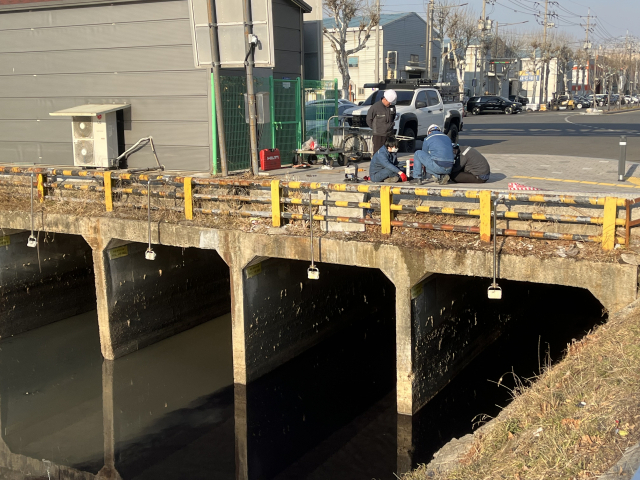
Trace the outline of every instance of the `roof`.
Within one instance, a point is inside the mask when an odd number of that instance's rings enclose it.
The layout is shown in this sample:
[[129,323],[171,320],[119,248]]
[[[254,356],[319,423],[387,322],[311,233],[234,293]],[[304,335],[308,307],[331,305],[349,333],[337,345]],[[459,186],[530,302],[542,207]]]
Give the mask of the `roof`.
[[303,13],[311,13],[312,11],[312,7],[304,1],[302,0],[291,0],[292,2],[303,10]]
[[[80,1],[60,2],[60,0],[0,0],[0,5],[18,5],[34,3],[50,2],[76,4],[89,4],[93,3],[98,4],[103,3],[107,3],[107,0],[102,1],[98,0],[94,2],[90,1]],[[307,3],[303,0],[289,0],[294,4],[300,8],[304,13],[312,13],[312,7]]]
[[[408,12],[404,13],[384,14],[380,14],[380,20],[379,25],[383,27],[391,23],[410,16],[415,15],[424,21],[417,13],[413,12]],[[336,28],[336,21],[332,18],[323,18],[323,27],[330,29]],[[353,18],[349,23],[348,28],[358,28],[363,18],[362,16],[358,16]]]

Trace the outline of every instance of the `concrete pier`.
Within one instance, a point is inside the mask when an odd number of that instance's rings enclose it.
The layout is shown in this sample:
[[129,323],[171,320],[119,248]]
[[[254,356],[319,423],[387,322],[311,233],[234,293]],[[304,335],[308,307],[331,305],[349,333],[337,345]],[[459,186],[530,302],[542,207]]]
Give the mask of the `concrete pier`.
[[[390,303],[395,292],[395,360],[398,413],[412,415],[455,375],[456,371],[499,331],[499,325],[487,323],[478,328],[450,309],[452,301],[459,302],[461,285],[451,284],[444,276],[484,277],[488,287],[494,259],[490,251],[438,248],[421,248],[334,237],[314,238],[315,261],[319,263],[320,281],[307,281],[306,269],[310,261],[310,238],[285,234],[286,230],[273,229],[277,235],[204,227],[189,223],[152,223],[152,242],[159,257],[153,262],[143,259],[148,227],[146,221],[114,218],[81,218],[51,214],[42,228],[49,232],[83,235],[93,249],[103,357],[116,358],[220,313],[225,291],[231,298],[234,384],[246,384],[305,350],[337,328],[339,317],[351,309],[363,315],[374,304],[364,302],[364,297],[380,300],[381,290],[366,279],[374,269],[385,275],[396,292],[385,291]],[[499,279],[579,287],[589,290],[611,313],[635,300],[637,294],[638,266],[598,260],[504,254],[499,257]],[[1,213],[0,227],[21,229],[28,228],[29,215]],[[328,318],[307,316],[315,302]],[[119,258],[113,250],[124,246],[135,252]],[[477,294],[486,295],[485,285]]]
[[81,237],[72,235],[39,233],[38,248],[28,248],[27,243],[30,231],[4,230],[0,235],[0,338],[15,335],[95,308],[95,290],[93,286],[93,266],[91,248]]
[[191,248],[183,248],[160,245],[155,246],[156,259],[152,261],[145,259],[146,244],[113,239],[106,242],[98,237],[86,236],[87,240],[94,250],[95,279],[102,351],[105,358],[114,359],[229,312],[230,306],[229,269],[217,253]]

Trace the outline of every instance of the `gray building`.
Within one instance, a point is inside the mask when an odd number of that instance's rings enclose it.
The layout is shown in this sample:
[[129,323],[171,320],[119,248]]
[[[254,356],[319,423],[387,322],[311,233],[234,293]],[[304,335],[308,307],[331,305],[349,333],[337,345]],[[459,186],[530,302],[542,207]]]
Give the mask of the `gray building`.
[[[0,0],[0,163],[73,165],[71,123],[69,118],[49,116],[50,112],[90,103],[100,104],[123,103],[131,104],[119,118],[125,141],[120,150],[127,148],[143,137],[153,136],[161,162],[169,169],[209,171],[213,162],[211,70],[195,68],[194,62],[188,0],[149,1],[55,0],[46,1]],[[275,69],[260,73],[280,78],[301,76],[304,54],[302,34],[303,13],[311,9],[303,0],[273,0]],[[154,162],[150,149],[144,149],[130,157],[129,167],[153,166]],[[238,0],[218,0],[236,4]]]

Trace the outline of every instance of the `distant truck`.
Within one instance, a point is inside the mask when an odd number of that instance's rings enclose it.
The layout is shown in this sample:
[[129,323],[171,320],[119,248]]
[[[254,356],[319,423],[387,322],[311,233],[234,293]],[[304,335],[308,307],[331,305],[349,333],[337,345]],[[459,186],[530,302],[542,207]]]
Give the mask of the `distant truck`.
[[388,82],[377,84],[366,84],[365,88],[378,88],[359,106],[346,110],[343,114],[353,116],[345,121],[353,127],[368,128],[366,121],[367,112],[371,105],[382,98],[386,89],[392,89],[396,91],[397,95],[396,107],[395,134],[410,137],[414,140],[402,141],[400,146],[403,151],[415,151],[415,139],[425,139],[428,127],[433,124],[437,124],[451,139],[453,143],[457,143],[459,134],[463,127],[463,116],[464,108],[462,102],[457,101],[456,95],[444,91],[443,87],[434,87],[419,81],[414,83],[404,82]]

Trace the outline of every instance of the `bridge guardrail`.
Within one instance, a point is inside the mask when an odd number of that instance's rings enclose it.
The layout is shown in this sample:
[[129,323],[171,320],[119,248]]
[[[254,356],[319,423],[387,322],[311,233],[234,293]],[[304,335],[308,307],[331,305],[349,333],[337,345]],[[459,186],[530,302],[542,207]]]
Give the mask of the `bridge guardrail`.
[[[335,207],[371,210],[379,214],[381,218],[359,218],[314,213],[311,220],[323,222],[354,223],[380,226],[382,234],[391,234],[393,227],[448,231],[478,234],[483,242],[491,241],[492,200],[500,196],[506,201],[552,205],[586,205],[603,207],[603,216],[583,216],[506,211],[496,213],[498,219],[577,224],[602,226],[602,235],[590,235],[501,228],[496,229],[496,235],[554,240],[565,240],[601,243],[603,250],[612,250],[616,244],[629,245],[631,228],[640,225],[640,220],[631,220],[631,209],[640,199],[628,199],[610,196],[564,195],[549,193],[498,192],[486,189],[482,190],[449,189],[383,185],[288,181],[266,179],[259,180],[171,175],[166,174],[87,170],[68,168],[49,168],[0,166],[0,176],[10,177],[0,180],[0,186],[8,187],[23,186],[32,173],[40,202],[47,200],[94,203],[103,203],[106,211],[112,211],[114,207],[134,206],[117,200],[123,195],[182,200],[184,207],[159,206],[152,207],[183,212],[186,219],[192,220],[194,213],[213,215],[271,218],[273,227],[282,226],[283,219],[310,220],[309,213],[293,213],[282,210],[284,205]],[[420,213],[479,218],[479,226],[473,226],[397,220],[395,215],[405,213]],[[379,195],[380,203],[298,198],[291,196],[291,192],[310,193],[323,191],[362,193]],[[394,202],[394,195],[423,200],[455,198],[478,201],[478,208],[458,208],[427,205],[413,206]],[[238,202],[263,206],[264,210],[235,210],[227,208],[204,208],[201,202]],[[103,201],[64,197],[65,191],[85,191],[103,194]],[[230,194],[219,191],[225,187],[241,187],[249,190],[249,194]],[[266,197],[261,198],[249,195],[252,189],[265,191]],[[617,227],[625,227],[625,237],[616,236]],[[618,218],[618,208],[625,208],[625,218]],[[22,182],[14,180],[15,176],[23,177]],[[137,209],[147,205],[135,205]]]

